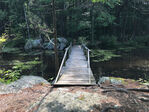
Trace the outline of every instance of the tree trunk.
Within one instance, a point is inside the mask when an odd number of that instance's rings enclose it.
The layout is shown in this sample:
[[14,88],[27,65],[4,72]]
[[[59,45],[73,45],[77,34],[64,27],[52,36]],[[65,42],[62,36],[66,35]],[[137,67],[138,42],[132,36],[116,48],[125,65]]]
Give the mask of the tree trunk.
[[28,20],[25,7],[24,5],[24,14],[27,27],[27,32],[28,38],[30,38],[30,34],[29,27]]
[[59,66],[58,54],[57,43],[57,35],[56,22],[56,15],[55,4],[55,0],[52,0],[53,8],[53,34],[55,41],[54,39],[55,47],[54,45],[55,57],[55,73],[57,74]]
[[92,3],[91,12],[90,11],[91,21],[91,33],[92,45],[94,42],[94,3]]

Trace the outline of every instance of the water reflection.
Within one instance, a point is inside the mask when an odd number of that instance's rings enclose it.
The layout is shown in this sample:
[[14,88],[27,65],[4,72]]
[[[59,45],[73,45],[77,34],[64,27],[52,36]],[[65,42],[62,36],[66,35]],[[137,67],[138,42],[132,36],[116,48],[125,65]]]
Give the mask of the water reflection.
[[137,79],[141,78],[146,79],[148,78],[149,80],[149,49],[137,49],[132,51],[128,53],[121,53],[122,56],[120,57],[114,58],[108,61],[95,63],[95,62],[92,61],[91,66],[94,74],[97,80],[98,79],[102,76],[110,76],[126,78]]
[[[0,69],[6,69],[4,70],[12,69],[13,65],[14,65],[14,61],[25,62],[32,61],[37,59],[42,62],[41,63],[36,65],[35,67],[30,70],[28,70],[22,73],[22,75],[35,75],[44,77],[45,79],[50,81],[49,79],[56,77],[55,72],[55,64],[54,55],[53,51],[35,51],[35,53],[31,54],[33,53],[24,53],[24,52],[16,54],[10,53],[4,53],[1,55],[0,56]],[[59,53],[59,60],[60,62],[63,56],[63,51],[62,51],[60,52]]]

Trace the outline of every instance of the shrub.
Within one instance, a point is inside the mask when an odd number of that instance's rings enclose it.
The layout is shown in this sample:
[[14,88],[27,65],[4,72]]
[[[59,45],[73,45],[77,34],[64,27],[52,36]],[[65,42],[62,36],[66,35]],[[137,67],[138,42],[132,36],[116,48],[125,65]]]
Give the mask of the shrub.
[[139,36],[135,38],[135,41],[139,44],[147,46],[149,45],[149,35],[145,36]]
[[4,32],[0,38],[0,50],[3,46],[3,45],[7,40],[8,35],[5,33]]
[[23,38],[15,38],[11,40],[8,40],[6,44],[5,43],[5,47],[11,48],[16,47],[22,47],[23,48],[25,44],[25,39]]
[[19,79],[21,75],[25,75],[22,73],[25,73],[26,75],[27,72],[32,73],[34,72],[30,70],[33,69],[36,65],[41,64],[41,61],[37,60],[39,59],[34,59],[36,60],[24,62],[16,61],[13,62],[14,65],[13,65],[12,69],[7,69],[9,70],[3,69],[1,69],[0,72],[0,82],[4,83],[8,83],[7,84],[11,82],[15,81]]
[[80,37],[79,36],[78,41],[79,44],[83,44],[87,45],[88,43],[87,38],[85,37]]
[[100,47],[103,48],[114,48],[118,45],[117,38],[118,37],[112,36],[101,36],[99,39],[100,43]]

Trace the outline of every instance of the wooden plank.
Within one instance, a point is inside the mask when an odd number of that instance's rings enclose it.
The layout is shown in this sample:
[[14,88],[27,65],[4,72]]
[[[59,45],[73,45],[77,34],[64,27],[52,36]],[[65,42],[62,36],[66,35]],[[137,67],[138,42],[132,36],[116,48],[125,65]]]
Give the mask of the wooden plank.
[[[80,45],[75,45],[77,46],[73,46],[70,54],[68,60],[67,60],[65,65],[62,69],[61,71],[61,75],[59,79],[54,85],[95,85],[96,83],[91,69],[87,67],[88,63],[84,54],[83,50]],[[91,81],[91,82],[89,81],[90,79]],[[90,75],[89,73],[90,70]]]

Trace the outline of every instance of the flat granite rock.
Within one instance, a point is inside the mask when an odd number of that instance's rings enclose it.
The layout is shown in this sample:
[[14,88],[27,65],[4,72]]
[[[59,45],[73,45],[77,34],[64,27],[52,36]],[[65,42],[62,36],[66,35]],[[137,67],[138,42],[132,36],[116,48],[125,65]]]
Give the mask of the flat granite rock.
[[1,94],[16,93],[21,91],[21,90],[26,88],[33,87],[33,85],[40,84],[41,83],[48,84],[50,83],[41,77],[37,76],[23,76],[18,80],[9,84],[4,84],[0,83],[0,94]]

